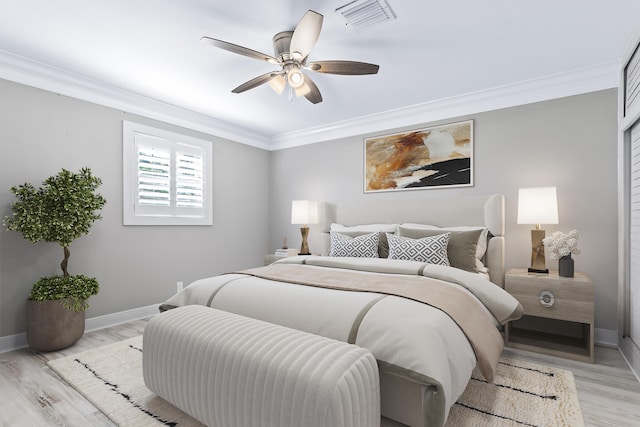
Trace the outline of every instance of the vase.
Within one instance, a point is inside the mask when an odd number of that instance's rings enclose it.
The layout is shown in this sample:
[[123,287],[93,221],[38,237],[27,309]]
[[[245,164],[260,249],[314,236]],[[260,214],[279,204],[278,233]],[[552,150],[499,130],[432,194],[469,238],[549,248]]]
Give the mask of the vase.
[[566,277],[574,277],[574,261],[570,255],[566,256],[562,256],[559,260],[559,276]]

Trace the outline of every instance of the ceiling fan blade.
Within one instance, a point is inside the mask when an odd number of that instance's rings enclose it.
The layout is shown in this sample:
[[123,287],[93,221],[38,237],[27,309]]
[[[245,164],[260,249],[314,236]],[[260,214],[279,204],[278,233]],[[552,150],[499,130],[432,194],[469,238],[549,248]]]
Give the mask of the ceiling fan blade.
[[292,36],[290,46],[290,53],[295,60],[302,61],[306,58],[317,41],[319,37],[323,21],[323,15],[322,15],[309,9],[301,19],[295,29]]
[[310,86],[305,82],[303,82],[303,84],[301,86],[294,88],[296,96],[298,96],[298,97],[307,95],[311,90]]
[[316,85],[309,77],[305,75],[304,83],[308,86],[309,90],[308,92],[304,94],[305,98],[311,102],[311,103],[316,104],[322,102],[322,97],[320,91]]
[[255,59],[266,61],[276,65],[280,65],[277,59],[271,56],[248,48],[231,43],[220,40],[214,39],[206,36],[202,36],[201,41],[211,45],[228,51],[234,53],[249,57]]
[[280,75],[274,72],[270,72],[259,76],[244,83],[232,90],[233,93],[240,93],[254,88],[270,81],[276,77]]
[[345,75],[355,75],[376,74],[379,69],[379,65],[361,62],[336,60],[330,60],[326,61],[317,61],[307,64],[305,68],[321,73]]

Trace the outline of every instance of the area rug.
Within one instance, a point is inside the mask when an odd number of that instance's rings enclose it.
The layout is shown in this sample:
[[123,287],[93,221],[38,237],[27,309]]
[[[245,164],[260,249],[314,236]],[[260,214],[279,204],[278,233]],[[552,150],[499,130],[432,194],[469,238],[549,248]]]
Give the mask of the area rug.
[[[515,359],[501,358],[494,383],[488,385],[476,371],[461,398],[453,405],[446,427],[473,426],[528,426],[532,427],[553,426],[584,426],[583,419],[578,400],[573,374],[568,371],[530,363]],[[138,427],[153,426],[198,427],[203,425],[157,396],[145,387],[142,375],[142,336],[139,336],[74,355],[49,361],[48,365],[68,383],[90,401],[117,425]],[[401,425],[382,418],[381,427],[388,427]]]

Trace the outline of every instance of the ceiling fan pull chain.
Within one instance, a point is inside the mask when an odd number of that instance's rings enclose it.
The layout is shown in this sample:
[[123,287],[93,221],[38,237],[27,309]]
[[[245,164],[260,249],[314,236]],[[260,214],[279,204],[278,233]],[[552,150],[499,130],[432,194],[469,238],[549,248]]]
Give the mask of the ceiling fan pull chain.
[[288,93],[289,101],[292,102],[293,102],[294,97],[293,96],[293,89],[289,84],[288,87]]

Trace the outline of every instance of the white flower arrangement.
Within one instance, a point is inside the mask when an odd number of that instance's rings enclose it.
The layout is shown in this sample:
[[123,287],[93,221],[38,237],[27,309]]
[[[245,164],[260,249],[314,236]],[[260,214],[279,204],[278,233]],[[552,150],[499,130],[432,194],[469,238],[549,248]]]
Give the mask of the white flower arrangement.
[[563,233],[559,231],[554,232],[552,235],[543,239],[544,246],[550,248],[550,259],[556,259],[573,254],[577,255],[581,253],[581,250],[577,248],[579,233],[577,230],[573,230],[568,233]]

